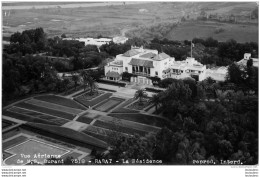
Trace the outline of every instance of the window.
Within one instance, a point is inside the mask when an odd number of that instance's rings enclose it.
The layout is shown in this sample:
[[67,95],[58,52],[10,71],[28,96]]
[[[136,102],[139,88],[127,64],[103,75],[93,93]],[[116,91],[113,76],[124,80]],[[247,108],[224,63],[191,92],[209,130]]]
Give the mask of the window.
[[155,75],[158,76],[158,72],[156,70]]

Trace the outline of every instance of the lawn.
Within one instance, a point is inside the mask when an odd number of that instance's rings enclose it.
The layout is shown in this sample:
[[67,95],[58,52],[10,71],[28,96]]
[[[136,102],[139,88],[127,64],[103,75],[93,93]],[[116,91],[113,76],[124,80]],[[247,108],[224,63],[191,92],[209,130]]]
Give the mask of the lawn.
[[90,131],[86,130],[84,130],[83,133],[84,133],[91,136],[96,138],[105,142],[108,142],[109,138],[109,136],[106,136],[94,133]]
[[106,93],[94,99],[89,101],[90,100],[85,100],[84,97],[80,96],[74,99],[76,101],[77,101],[87,107],[89,106],[93,106],[104,100],[109,98],[112,94],[113,93]]
[[89,124],[95,119],[91,118],[90,118],[84,115],[84,116],[79,117],[76,121],[84,123]]
[[59,111],[55,110],[42,107],[37,106],[22,102],[23,103],[19,103],[15,105],[15,106],[31,110],[39,112],[44,113],[55,116],[63,118],[70,120],[71,120],[75,117],[74,115]]
[[133,110],[125,108],[124,107],[128,105],[134,101],[133,99],[130,99],[126,101],[122,104],[112,111],[112,113],[137,113],[140,111],[134,110]]
[[3,150],[6,150],[7,148],[23,142],[28,139],[27,137],[20,135],[22,136],[19,136],[15,138],[3,143],[3,147],[2,145]]
[[142,99],[141,105],[139,101],[134,102],[134,103],[129,105],[128,107],[127,105],[127,108],[132,109],[138,110],[142,110],[148,106],[150,105],[150,103],[148,99],[144,99],[143,101]]
[[3,114],[4,115],[12,117],[16,119],[30,122],[40,123],[54,125],[61,125],[64,123],[53,122],[46,120],[42,120],[44,119],[37,118],[30,116],[17,113],[8,111],[4,111]]
[[30,111],[32,110],[27,110],[16,107],[13,107],[8,110],[9,111],[20,114],[27,116],[29,116],[33,118],[37,118],[51,122],[55,122],[53,123],[57,125],[62,125],[68,122],[68,120],[60,118],[54,117],[55,116],[46,115],[38,112]]
[[102,102],[93,108],[94,109],[99,111],[106,112],[110,110],[124,101],[124,99],[115,97],[113,97],[109,98],[109,99]]
[[145,136],[145,134],[149,133],[147,132],[131,128],[124,126],[121,125],[123,124],[116,124],[112,122],[108,122],[97,120],[96,122],[95,120],[94,126],[105,128],[107,129],[116,131],[132,135],[137,134],[139,134],[141,136]]
[[169,122],[165,120],[164,119],[149,115],[142,114],[138,113],[140,114],[115,114],[111,113],[113,114],[107,114],[110,116],[121,119],[137,122],[145,124],[159,127],[163,127],[168,124],[169,124]]
[[8,127],[12,126],[12,123],[2,120],[2,129],[8,128]]
[[78,109],[85,110],[86,108],[84,107],[72,100],[58,96],[52,95],[46,95],[42,96],[34,97],[36,99],[52,103],[57,104],[64,106],[65,106]]
[[85,89],[87,90],[84,90],[74,95],[73,94],[73,98],[74,98],[83,94],[84,93],[88,92],[90,89]]
[[105,92],[101,91],[97,91],[99,92],[93,92],[91,95],[90,92],[87,92],[79,96],[80,98],[81,99],[90,101],[91,100],[103,94]]
[[107,91],[112,92],[118,92],[115,90],[103,88],[99,88],[99,90]]
[[38,106],[47,108],[57,110],[71,114],[76,115],[74,114],[78,114],[83,111],[81,109],[77,109],[69,107],[59,105],[43,101],[34,99],[32,99],[25,102],[31,104]]
[[[234,39],[238,42],[258,42],[258,26],[256,25],[241,24],[225,23],[218,22],[204,21],[188,21],[183,23],[182,23],[175,28],[169,33],[166,36],[167,39],[172,40],[172,39],[177,40],[190,40],[194,38],[195,37],[199,38],[203,38],[212,37],[220,41],[225,41],[229,39]],[[220,33],[216,34],[215,31],[221,27],[224,31]]]
[[58,135],[63,137],[66,138],[86,144],[88,144],[102,148],[106,149],[107,148],[107,144],[105,143],[104,142],[92,137],[80,132],[78,132],[74,130],[62,127],[47,125],[40,124],[34,123],[27,123],[26,125],[30,126],[30,127],[34,128],[51,133],[52,134]]

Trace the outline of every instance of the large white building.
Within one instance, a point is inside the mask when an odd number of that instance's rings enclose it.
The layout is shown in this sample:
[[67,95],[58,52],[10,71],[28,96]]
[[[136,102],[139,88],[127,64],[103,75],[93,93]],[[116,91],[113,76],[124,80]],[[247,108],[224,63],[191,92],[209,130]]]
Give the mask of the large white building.
[[205,78],[210,77],[214,80],[217,81],[224,81],[226,80],[226,76],[228,71],[228,67],[224,66],[220,67],[216,67],[209,69],[206,70],[206,74]]
[[123,44],[129,39],[127,37],[121,36],[117,36],[113,38],[113,42],[117,44]]
[[119,81],[118,80],[122,79],[122,73],[127,72],[132,74],[131,81],[132,82],[143,84],[152,85],[151,77],[157,77],[161,79],[169,78],[184,79],[182,78],[192,77],[199,81],[204,80],[205,76],[206,66],[205,66],[198,62],[193,58],[188,57],[185,61],[175,61],[175,58],[168,55],[164,53],[158,53],[158,50],[144,49],[143,47],[137,48],[139,47],[132,47],[132,49],[123,54],[117,55],[114,61],[108,63],[105,67],[105,73],[106,79]]
[[113,40],[109,38],[63,38],[63,40],[76,40],[82,42],[84,42],[86,47],[86,45],[97,45],[95,46],[99,47],[104,44],[108,44]]

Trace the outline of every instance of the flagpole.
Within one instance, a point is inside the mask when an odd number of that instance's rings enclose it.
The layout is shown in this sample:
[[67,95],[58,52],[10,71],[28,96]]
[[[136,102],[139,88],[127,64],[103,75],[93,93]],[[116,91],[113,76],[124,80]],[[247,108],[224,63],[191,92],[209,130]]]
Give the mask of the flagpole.
[[192,57],[192,39],[191,41],[191,59]]

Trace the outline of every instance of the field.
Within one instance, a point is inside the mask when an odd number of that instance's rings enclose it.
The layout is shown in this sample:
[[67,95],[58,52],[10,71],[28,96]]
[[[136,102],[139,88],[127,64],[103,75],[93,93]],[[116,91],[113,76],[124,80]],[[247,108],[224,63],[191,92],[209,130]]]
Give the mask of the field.
[[[147,27],[165,23],[173,23],[177,21],[180,22],[180,18],[189,16],[192,19],[196,19],[199,14],[203,10],[210,14],[216,14],[225,15],[229,14],[243,15],[248,14],[258,6],[253,2],[201,2],[193,3],[171,2],[152,2],[154,3],[149,2],[141,4],[126,4],[102,6],[90,7],[84,7],[83,1],[81,5],[71,5],[70,8],[64,8],[62,2],[60,4],[60,8],[57,9],[58,3],[54,4],[55,8],[45,8],[39,9],[33,8],[34,4],[27,4],[30,7],[26,9],[21,9],[6,11],[11,15],[3,15],[3,36],[8,36],[17,31],[21,31],[38,27],[43,27],[49,38],[64,33],[69,37],[83,37],[92,36],[94,37],[99,35],[111,37],[118,35],[124,35],[129,31],[137,29],[141,27]],[[240,42],[257,41],[258,37],[258,25],[251,25],[247,24],[243,25],[237,24],[227,24],[217,23],[213,25],[205,24],[204,25],[196,21],[193,23],[192,21],[180,25],[164,36],[169,39],[180,40],[190,39],[194,37],[201,37],[205,38],[211,36],[221,41],[225,41],[232,38]],[[219,27],[223,27],[225,31],[219,34],[214,33],[215,29]],[[143,12],[139,9],[144,9],[147,10]],[[26,6],[25,2],[21,5]]]
[[[167,38],[171,40],[190,40],[196,37],[199,38],[203,38],[212,37],[220,41],[225,41],[232,38],[236,40],[238,42],[258,42],[258,26],[253,24],[234,24],[228,23],[212,22],[196,21],[192,22],[188,21],[190,22],[185,22],[179,25],[166,35],[166,39]],[[215,33],[217,29],[221,29],[220,28],[224,30],[223,32],[219,33]]]

